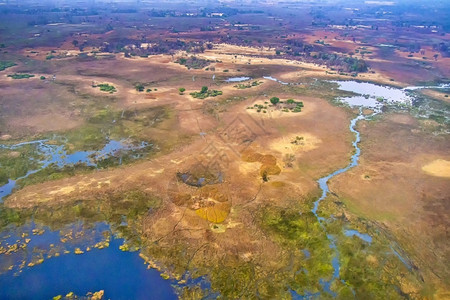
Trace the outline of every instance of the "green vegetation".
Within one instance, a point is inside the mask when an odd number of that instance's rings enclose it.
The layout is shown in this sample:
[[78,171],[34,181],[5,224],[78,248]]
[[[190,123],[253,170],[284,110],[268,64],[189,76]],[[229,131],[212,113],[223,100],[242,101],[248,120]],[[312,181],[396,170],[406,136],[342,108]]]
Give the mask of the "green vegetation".
[[[296,113],[301,112],[304,105],[303,102],[299,101],[295,101],[294,99],[289,99],[284,102],[286,103],[284,103],[277,97],[273,97],[269,100],[272,104],[273,105],[268,105],[278,110],[280,110],[284,112],[292,112]],[[260,112],[267,113],[268,106],[267,105],[258,104],[254,104],[254,106],[252,107],[247,107],[249,110],[256,109],[256,110],[259,114]],[[268,104],[267,100],[264,104]]]
[[212,62],[209,60],[201,59],[194,56],[190,56],[192,57],[186,58],[182,57],[175,61],[175,63],[177,63],[181,65],[183,65],[188,69],[202,69],[209,65]]
[[183,93],[187,90],[183,87],[180,87],[179,90],[179,94],[182,95],[183,95]]
[[258,113],[262,111],[264,108],[264,110],[268,109],[268,107],[264,105],[258,104],[254,104],[254,106],[252,107],[247,107],[247,109],[256,109]]
[[196,92],[190,93],[191,96],[195,98],[204,99],[210,97],[215,97],[223,94],[222,91],[214,90],[209,90],[207,86],[203,86],[200,92]]
[[47,78],[44,76],[40,76],[41,81],[42,80],[45,80]]
[[32,74],[20,73],[14,73],[16,74],[11,74],[6,76],[9,77],[13,79],[26,79],[31,78],[36,76]]
[[240,89],[245,89],[254,87],[259,85],[263,83],[264,82],[258,81],[253,81],[253,82],[245,84],[241,83],[238,84],[233,87]]
[[0,186],[6,184],[9,178],[10,179],[14,180],[27,174],[27,172],[33,170],[37,169],[39,165],[36,160],[40,157],[36,153],[36,145],[29,144],[21,147],[17,149],[11,150],[3,148],[0,148]]
[[270,102],[274,105],[278,104],[280,101],[281,100],[277,97],[272,97],[270,100]]
[[14,62],[10,61],[0,61],[0,71],[2,71],[6,69],[16,65]]
[[112,93],[117,92],[116,88],[113,86],[106,83],[103,84],[93,85],[94,89],[95,87],[99,87],[100,89],[100,91]]
[[141,92],[142,92],[146,89],[145,88],[144,84],[140,83],[136,83],[135,86],[136,91]]

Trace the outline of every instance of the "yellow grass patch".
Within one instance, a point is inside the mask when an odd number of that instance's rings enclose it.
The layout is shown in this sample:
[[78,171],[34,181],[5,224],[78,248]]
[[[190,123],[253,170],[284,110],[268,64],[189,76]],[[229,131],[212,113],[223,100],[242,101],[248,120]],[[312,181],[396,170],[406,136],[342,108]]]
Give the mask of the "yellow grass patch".
[[450,161],[444,160],[442,159],[438,159],[422,167],[422,170],[429,175],[440,177],[443,177],[450,178]]

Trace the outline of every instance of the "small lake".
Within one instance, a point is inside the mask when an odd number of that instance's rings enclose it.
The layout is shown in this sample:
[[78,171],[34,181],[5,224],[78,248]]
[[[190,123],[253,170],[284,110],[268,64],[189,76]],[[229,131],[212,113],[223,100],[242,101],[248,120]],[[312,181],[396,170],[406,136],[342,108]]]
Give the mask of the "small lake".
[[251,77],[241,76],[243,77],[232,77],[225,80],[225,82],[239,82],[246,81],[251,79]]
[[338,89],[349,92],[352,92],[359,95],[339,98],[341,101],[351,106],[361,106],[375,109],[379,108],[385,104],[399,104],[412,105],[413,98],[408,91],[401,89],[365,82],[349,81],[329,81],[338,84]]

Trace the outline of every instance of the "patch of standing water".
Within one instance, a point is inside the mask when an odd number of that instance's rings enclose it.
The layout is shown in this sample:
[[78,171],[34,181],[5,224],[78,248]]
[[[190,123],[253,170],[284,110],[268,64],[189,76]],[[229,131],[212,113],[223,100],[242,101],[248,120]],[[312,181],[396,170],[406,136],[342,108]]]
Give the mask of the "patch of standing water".
[[411,90],[411,91],[423,89],[430,89],[428,88],[435,89],[449,89],[450,87],[450,83],[446,83],[448,84],[441,84],[437,86],[412,86],[406,87],[402,90]]
[[[112,236],[109,246],[102,249],[94,248],[85,241],[96,242],[103,232],[111,230],[108,225],[100,222],[95,224],[93,228],[89,228],[89,237],[82,241],[63,244],[70,253],[49,258],[45,257],[44,263],[29,267],[25,266],[18,271],[11,270],[4,274],[0,275],[0,286],[9,288],[0,288],[0,299],[19,299],[33,297],[41,299],[50,299],[58,294],[65,295],[70,292],[79,295],[85,295],[89,292],[104,290],[106,299],[178,299],[171,285],[173,282],[163,279],[158,271],[154,269],[149,270],[136,252],[120,251],[119,246],[123,244],[123,239]],[[47,227],[43,227],[44,231],[41,235],[33,235],[32,231],[36,226],[32,223],[19,228],[15,228],[13,232],[3,232],[1,241],[13,240],[13,242],[21,238],[13,233],[24,232],[29,233],[28,250],[24,255],[17,255],[15,264],[19,266],[24,259],[28,263],[32,258],[33,253],[50,253],[50,249],[60,246],[62,237],[60,232],[51,230]],[[83,223],[76,223],[67,227],[64,231],[71,230],[78,233]],[[90,246],[92,250],[76,255],[73,250],[77,247],[83,250]]]
[[341,101],[351,106],[362,106],[374,109],[380,109],[383,103],[394,104],[399,104],[412,105],[413,98],[406,90],[385,86],[381,86],[373,83],[352,81],[329,81],[338,84],[338,89],[359,94],[358,96],[344,97],[340,98]]
[[246,81],[251,79],[251,77],[241,76],[243,77],[232,77],[225,80],[225,82],[239,82]]
[[367,234],[363,234],[356,230],[345,230],[345,235],[349,237],[356,236],[362,240],[370,244],[372,242],[372,238],[371,236]]
[[283,85],[289,85],[289,83],[284,82],[271,76],[263,76],[264,79],[271,80],[279,83]]
[[72,154],[68,154],[63,145],[53,145],[48,143],[48,140],[38,140],[36,141],[26,142],[13,145],[4,145],[0,144],[0,148],[12,150],[16,150],[23,146],[32,144],[36,145],[37,152],[44,157],[39,163],[41,165],[38,169],[28,171],[27,174],[15,180],[10,180],[6,185],[0,186],[0,203],[4,197],[10,194],[16,185],[16,182],[40,171],[53,164],[59,168],[70,165],[81,164],[88,166],[97,167],[97,162],[111,157],[123,152],[143,149],[152,146],[151,144],[145,142],[135,145],[126,140],[110,140],[100,151],[79,151]]

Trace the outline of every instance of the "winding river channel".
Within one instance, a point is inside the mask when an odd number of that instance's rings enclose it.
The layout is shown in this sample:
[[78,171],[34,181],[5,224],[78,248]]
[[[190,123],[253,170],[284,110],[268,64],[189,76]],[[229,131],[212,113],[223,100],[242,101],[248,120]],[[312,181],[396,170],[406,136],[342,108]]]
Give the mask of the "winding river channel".
[[[56,231],[42,225],[36,225],[33,220],[20,227],[9,227],[0,234],[0,246],[7,247],[13,245],[27,243],[29,251],[12,257],[10,261],[3,261],[12,267],[0,276],[0,287],[0,295],[0,299],[22,298],[34,294],[33,299],[47,299],[60,294],[64,295],[69,292],[84,296],[88,292],[105,290],[105,297],[112,299],[141,299],[145,298],[162,299],[177,299],[172,285],[177,283],[170,280],[164,280],[156,269],[148,270],[138,251],[134,252],[121,251],[119,247],[125,242],[122,238],[114,234],[111,225],[101,222],[89,225],[79,222],[69,225],[63,230]],[[341,90],[353,92],[358,95],[339,99],[351,107],[359,108],[359,114],[350,122],[349,130],[356,135],[353,144],[355,151],[348,165],[321,178],[317,181],[322,193],[320,198],[315,201],[312,211],[322,225],[325,232],[324,219],[318,212],[320,204],[328,195],[330,191],[328,185],[330,179],[357,166],[361,151],[358,145],[361,139],[360,134],[356,128],[358,122],[371,117],[381,112],[381,107],[386,103],[401,103],[409,106],[413,98],[408,90],[380,86],[375,84],[352,81],[333,81]],[[66,153],[63,146],[49,144],[47,140],[28,142],[35,145],[43,158],[38,169],[30,171],[24,176],[15,180],[11,180],[5,185],[0,187],[0,200],[11,193],[17,182],[53,164],[59,167],[81,163],[94,167],[99,160],[113,156],[120,151],[130,152],[152,146],[143,142],[134,146],[125,140],[119,141],[109,141],[100,151],[82,151],[71,154]],[[336,296],[330,287],[335,280],[340,280],[339,252],[333,235],[327,233],[329,244],[335,254],[332,261],[333,273],[331,279],[319,282],[326,293]],[[91,235],[88,246],[85,242],[60,245],[64,235],[64,231],[76,232],[87,231]],[[343,232],[348,236],[355,236],[370,244],[372,240],[371,236],[353,229],[347,229]],[[106,232],[110,237],[108,247],[93,248],[88,251],[86,247],[95,243],[101,242]],[[0,145],[1,148],[18,149],[26,144]],[[61,247],[58,255],[49,255],[51,247]],[[365,116],[362,108],[372,108],[373,114]],[[264,78],[275,81],[284,85],[289,84],[269,76]],[[294,298],[305,298],[317,295],[293,295]],[[45,258],[36,254],[42,251],[48,254]],[[230,82],[237,82],[250,77],[241,77]],[[77,249],[83,249],[83,254],[77,253]],[[408,89],[415,90],[415,86]]]

